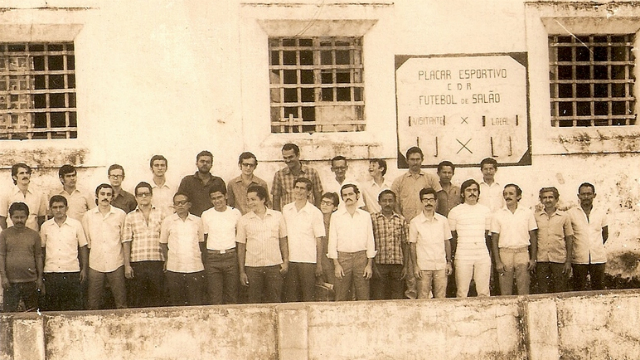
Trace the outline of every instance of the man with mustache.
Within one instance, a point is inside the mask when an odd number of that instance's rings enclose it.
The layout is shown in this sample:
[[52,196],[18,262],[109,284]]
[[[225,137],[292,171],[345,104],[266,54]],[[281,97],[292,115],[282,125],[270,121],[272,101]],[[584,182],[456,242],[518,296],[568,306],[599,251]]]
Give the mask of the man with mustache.
[[11,190],[0,197],[0,227],[5,230],[9,224],[7,224],[7,217],[9,206],[15,202],[24,202],[29,208],[29,215],[26,221],[26,226],[33,230],[38,231],[45,219],[47,211],[46,200],[45,196],[36,189],[30,188],[30,180],[32,173],[31,167],[24,163],[17,163],[12,166],[11,173],[12,179],[15,186]]
[[272,188],[273,202],[273,209],[279,211],[287,204],[294,201],[294,183],[297,178],[304,177],[312,181],[313,185],[313,191],[309,201],[319,209],[323,188],[318,172],[313,168],[302,164],[300,160],[300,149],[296,144],[288,143],[282,147],[282,156],[284,161],[287,166],[281,170],[277,171],[274,177]]
[[210,171],[213,165],[213,156],[211,152],[204,150],[197,154],[196,159],[197,172],[193,175],[184,176],[179,186],[178,192],[188,195],[190,205],[190,213],[196,216],[200,217],[204,211],[209,209],[213,206],[209,198],[209,190],[214,186],[222,186],[226,187],[224,180],[217,176],[212,175]]
[[449,213],[449,223],[453,238],[457,243],[455,255],[455,265],[457,296],[462,298],[467,297],[471,280],[474,279],[478,296],[490,296],[489,287],[491,268],[491,261],[487,245],[488,241],[487,236],[490,228],[491,214],[489,208],[477,202],[480,195],[480,186],[475,180],[469,179],[461,184],[461,194],[463,203],[453,208]]

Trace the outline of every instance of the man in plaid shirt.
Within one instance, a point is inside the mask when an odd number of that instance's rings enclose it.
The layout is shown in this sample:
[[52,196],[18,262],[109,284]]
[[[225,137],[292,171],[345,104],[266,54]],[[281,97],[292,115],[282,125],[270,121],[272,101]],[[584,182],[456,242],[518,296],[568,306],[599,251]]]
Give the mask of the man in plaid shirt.
[[122,242],[131,245],[125,246],[125,250],[130,249],[130,262],[133,273],[126,283],[127,287],[127,298],[130,307],[157,307],[165,304],[163,291],[164,287],[164,276],[163,269],[164,259],[161,252],[159,240],[164,211],[151,205],[152,199],[152,186],[146,182],[140,182],[135,188],[134,194],[138,205],[135,210],[126,215],[122,237]]
[[282,151],[283,159],[287,167],[276,172],[274,178],[272,187],[273,203],[273,210],[282,211],[283,206],[295,201],[294,194],[294,183],[297,178],[304,177],[312,181],[313,187],[313,192],[309,200],[312,204],[319,208],[321,197],[323,190],[322,184],[319,176],[316,170],[308,166],[300,164],[300,150],[298,146],[292,143],[288,143],[283,146]]
[[390,299],[403,299],[404,284],[403,280],[406,276],[408,263],[407,238],[407,224],[405,218],[394,211],[396,207],[396,196],[394,192],[388,189],[382,191],[377,198],[382,211],[371,214],[374,237],[377,254],[375,258],[371,284],[372,296],[373,300]]

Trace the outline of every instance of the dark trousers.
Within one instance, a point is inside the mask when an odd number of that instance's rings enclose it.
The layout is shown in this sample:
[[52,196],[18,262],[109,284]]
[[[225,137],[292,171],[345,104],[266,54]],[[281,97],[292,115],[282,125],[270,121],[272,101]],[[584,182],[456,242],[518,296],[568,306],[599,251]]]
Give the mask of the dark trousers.
[[41,307],[44,311],[59,311],[80,310],[83,308],[82,289],[80,278],[80,272],[70,272],[60,273],[52,272],[50,273],[44,273],[45,294],[44,298],[44,302]]
[[206,256],[205,267],[207,282],[207,287],[208,303],[212,305],[223,304],[234,304],[238,302],[238,293],[239,273],[237,261],[237,254],[235,249],[227,251],[223,254],[213,251],[208,251]]
[[283,278],[280,272],[280,265],[272,265],[274,266],[254,267],[245,267],[245,271],[247,275],[249,283],[248,286],[248,299],[249,303],[276,303],[281,302],[281,296],[283,284]]
[[536,275],[538,283],[538,293],[555,293],[567,291],[567,283],[568,275],[563,273],[564,264],[560,263],[546,262],[538,262],[536,265]]
[[190,273],[183,273],[168,271],[165,274],[165,282],[169,296],[169,304],[172,306],[199,305],[204,305],[204,294],[206,287],[205,271],[201,271]]
[[127,308],[126,297],[126,289],[124,273],[124,266],[120,266],[119,268],[111,272],[102,272],[89,268],[88,273],[88,308],[92,310],[96,310],[101,308],[104,298],[104,285],[105,279],[108,281],[115,303],[116,308]]
[[352,284],[355,286],[355,294],[356,300],[369,300],[370,294],[370,289],[369,280],[364,278],[364,271],[368,260],[366,256],[366,251],[359,251],[354,253],[338,252],[338,261],[343,269],[344,275],[341,279],[336,278],[335,291],[336,301],[343,301],[350,300],[348,295]]
[[134,278],[126,280],[127,290],[127,298],[129,307],[141,308],[142,307],[157,307],[166,305],[164,294],[164,273],[163,269],[164,261],[140,261],[138,262],[131,262],[131,266],[133,270]]
[[308,302],[315,301],[315,275],[316,263],[308,263],[290,262],[288,272],[285,281],[285,298],[286,302],[294,302],[301,301]]
[[601,263],[599,264],[572,264],[573,271],[574,285],[574,290],[579,291],[588,290],[587,285],[587,275],[589,275],[591,280],[591,290],[602,290],[604,286],[605,263]]
[[374,274],[371,280],[371,295],[374,300],[395,299],[404,299],[402,272],[403,265],[395,264],[375,264],[376,271],[374,271]]
[[11,283],[9,289],[3,289],[3,312],[17,312],[20,300],[24,302],[26,311],[35,311],[38,307],[38,296],[37,285],[35,281],[31,282],[21,282]]

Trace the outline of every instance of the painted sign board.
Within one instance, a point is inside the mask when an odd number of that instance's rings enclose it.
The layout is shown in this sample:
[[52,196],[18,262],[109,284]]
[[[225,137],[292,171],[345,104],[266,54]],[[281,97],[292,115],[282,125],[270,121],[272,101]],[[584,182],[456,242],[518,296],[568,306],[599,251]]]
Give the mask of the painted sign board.
[[527,66],[527,53],[495,54],[418,56],[396,55],[396,90],[398,153],[398,168],[407,168],[405,157],[406,150],[414,146],[419,146],[425,155],[424,166],[436,166],[440,161],[448,160],[459,166],[477,166],[483,158],[493,157],[502,165],[531,165],[531,154]]

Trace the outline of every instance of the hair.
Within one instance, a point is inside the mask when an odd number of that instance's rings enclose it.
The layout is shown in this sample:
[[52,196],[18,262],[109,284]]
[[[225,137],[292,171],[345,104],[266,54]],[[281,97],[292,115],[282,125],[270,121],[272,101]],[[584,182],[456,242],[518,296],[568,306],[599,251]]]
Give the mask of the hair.
[[62,178],[65,176],[63,175],[77,173],[76,168],[72,165],[68,164],[64,164],[66,165],[61,166],[58,172],[60,178]]
[[294,188],[297,183],[302,183],[306,184],[307,191],[312,191],[313,187],[313,185],[312,181],[305,177],[300,177],[294,181]]
[[380,201],[383,195],[385,195],[389,194],[393,195],[394,201],[395,201],[397,197],[396,196],[395,192],[389,189],[384,189],[386,190],[381,191],[378,196],[378,201]]
[[333,167],[334,162],[337,161],[343,161],[347,162],[347,160],[344,156],[340,155],[336,156],[331,159],[331,166]]
[[498,167],[498,163],[495,159],[491,158],[484,158],[480,163],[480,169],[482,169],[484,165],[493,165],[496,170]]
[[324,198],[332,200],[334,207],[335,207],[339,206],[340,200],[339,201],[339,196],[337,193],[333,192],[327,192],[322,195],[322,198]]
[[180,191],[179,191],[175,193],[172,199],[174,201],[177,196],[182,196],[186,197],[187,201],[190,202],[190,200],[189,195],[184,192]]
[[461,202],[464,203],[464,193],[466,189],[467,188],[474,184],[478,187],[478,195],[480,195],[480,187],[478,183],[478,182],[473,179],[469,179],[465,181],[464,181],[461,186],[460,196],[461,198]]
[[583,182],[578,188],[578,192],[579,192],[581,188],[586,187],[590,187],[595,195],[595,186],[592,184],[587,182]]
[[437,167],[437,173],[440,173],[443,169],[445,167],[451,167],[453,173],[454,171],[455,173],[455,167],[453,163],[449,161],[445,160],[445,161],[440,162]]
[[119,169],[120,170],[122,170],[123,176],[125,175],[125,171],[123,167],[121,165],[117,164],[112,164],[108,169],[108,175],[110,175],[111,171]]
[[211,157],[209,158],[213,159],[213,155],[210,151],[206,150],[202,150],[204,151],[199,152],[196,157],[196,161],[198,161],[201,157],[206,156]]
[[287,143],[283,145],[282,150],[282,151],[286,151],[293,150],[296,156],[297,156],[300,154],[300,150],[298,146],[295,144],[291,143]]
[[382,172],[383,177],[386,174],[387,170],[387,164],[386,160],[378,158],[374,159],[369,160],[370,163],[376,162],[379,166],[379,167],[384,169]]
[[253,153],[249,152],[244,152],[242,153],[241,153],[238,160],[238,164],[242,164],[242,161],[246,159],[254,159],[257,167],[258,161],[256,157]]
[[357,194],[361,193],[360,192],[357,186],[354,184],[349,183],[342,186],[340,190],[340,196],[343,197],[342,193],[345,189],[349,187],[353,188],[354,192]]
[[150,160],[149,165],[150,167],[154,167],[153,166],[154,161],[164,161],[167,166],[168,166],[168,160],[162,155],[153,155]]
[[111,189],[113,194],[113,187],[109,184],[103,183],[99,185],[98,186],[95,191],[95,192],[96,198],[101,189],[106,188]]
[[225,186],[224,185],[216,184],[210,187],[208,192],[209,196],[214,193],[216,192],[220,192],[221,194],[226,195],[227,194],[227,190]]
[[16,211],[24,211],[28,217],[29,215],[29,208],[27,204],[23,202],[15,202],[10,205],[9,209],[9,213],[10,217],[13,216]]
[[420,154],[423,159],[424,159],[424,155],[422,151],[419,147],[414,147],[416,146],[409,148],[406,153],[406,159],[408,159],[412,154],[416,153]]
[[556,187],[544,187],[540,189],[539,194],[539,198],[542,198],[543,193],[550,192],[552,192],[555,198],[555,199],[559,199],[559,192]]
[[54,195],[50,198],[49,202],[49,206],[50,208],[52,207],[54,203],[63,203],[66,208],[68,206],[68,202],[66,198],[64,196],[60,195]]
[[134,189],[134,195],[137,195],[138,193],[138,189],[143,188],[148,188],[151,195],[153,195],[153,192],[152,187],[149,183],[145,182],[141,182],[137,184]]
[[515,188],[517,197],[518,196],[522,196],[522,192],[521,188],[517,185],[512,183],[510,183],[506,185],[505,184],[504,189],[511,187]]
[[260,200],[264,200],[266,204],[268,194],[266,189],[262,186],[258,185],[250,185],[247,190],[247,194],[250,193],[256,193]]
[[437,193],[434,188],[428,187],[428,188],[424,188],[420,190],[419,195],[420,200],[422,201],[423,196],[429,194],[431,194],[435,196],[437,200]]
[[32,174],[32,170],[30,166],[24,163],[17,163],[13,165],[12,164],[11,173],[11,174],[14,185],[18,183],[17,182],[14,178],[13,180],[13,176],[17,176],[17,174],[20,168],[24,168],[26,169],[28,174]]

